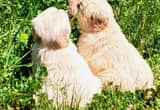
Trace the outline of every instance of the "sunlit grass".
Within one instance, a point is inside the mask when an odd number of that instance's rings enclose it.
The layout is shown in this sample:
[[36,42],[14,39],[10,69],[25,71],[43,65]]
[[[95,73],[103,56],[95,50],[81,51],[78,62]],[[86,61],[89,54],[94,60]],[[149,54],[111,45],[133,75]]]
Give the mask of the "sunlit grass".
[[[38,71],[37,73],[33,73],[32,68],[31,54],[32,38],[31,25],[31,21],[35,16],[46,8],[50,6],[57,6],[55,7],[66,9],[67,4],[67,0],[24,0],[26,1],[18,0],[0,0],[0,109],[4,110],[9,109],[21,109],[48,110],[54,108],[51,104],[52,101],[48,101],[48,99],[38,102],[40,103],[36,105],[32,97],[35,93],[41,86],[40,76],[42,76],[42,71]],[[133,107],[133,110],[142,109],[140,110],[153,109],[160,109],[160,87],[157,86],[160,85],[160,18],[160,1],[158,0],[109,0],[113,7],[116,18],[127,38],[139,51],[148,62],[152,68],[155,78],[154,82],[157,88],[157,91],[153,91],[153,98],[149,99],[145,99],[146,91],[138,91],[134,94],[127,92],[122,94],[117,88],[113,91],[106,90],[104,89],[101,95],[96,95],[92,103],[87,106],[86,110],[100,109],[109,110],[117,109],[115,110],[123,110],[131,106]],[[77,30],[80,28],[72,22],[72,33],[71,37],[75,43],[80,32]],[[72,109],[77,109],[67,106],[66,107],[67,110]]]

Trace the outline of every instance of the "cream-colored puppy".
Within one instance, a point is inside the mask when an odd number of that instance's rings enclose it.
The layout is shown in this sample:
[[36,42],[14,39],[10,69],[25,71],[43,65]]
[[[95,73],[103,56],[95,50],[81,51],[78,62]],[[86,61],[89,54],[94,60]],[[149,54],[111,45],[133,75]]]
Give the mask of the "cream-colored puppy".
[[49,99],[53,99],[56,102],[62,103],[64,102],[68,104],[80,104],[80,106],[85,106],[85,104],[89,102],[94,94],[96,93],[100,93],[101,89],[101,84],[99,79],[93,75],[87,64],[79,54],[78,54],[76,46],[72,43],[69,37],[71,30],[68,16],[66,12],[62,10],[59,10],[53,7],[47,9],[32,20],[32,24],[34,37],[36,43],[33,47],[33,59],[35,63],[41,62],[40,63],[40,64],[44,64],[47,69],[48,73],[48,75],[44,80],[43,86],[41,92],[43,92],[47,93]]
[[105,0],[68,0],[69,4],[68,8],[69,14],[73,15],[77,15],[77,21],[81,28],[81,34],[78,41],[78,50],[81,55],[85,58],[94,74],[100,78],[103,83],[112,81],[114,83],[112,84],[120,85],[122,90],[124,91],[128,90],[133,91],[136,89],[142,89],[151,88],[153,85],[153,75],[151,70],[149,66],[141,56],[133,45],[128,42],[121,30],[114,17],[114,15],[111,7],[107,1]]

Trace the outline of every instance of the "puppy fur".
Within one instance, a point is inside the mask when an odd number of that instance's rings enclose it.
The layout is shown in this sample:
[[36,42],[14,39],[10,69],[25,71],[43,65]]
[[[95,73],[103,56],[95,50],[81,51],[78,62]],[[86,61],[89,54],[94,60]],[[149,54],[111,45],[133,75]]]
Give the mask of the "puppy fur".
[[77,21],[81,28],[81,34],[78,41],[78,50],[81,55],[85,58],[94,74],[95,75],[100,78],[103,83],[109,82],[113,82],[114,85],[120,85],[122,91],[130,90],[131,91],[135,91],[135,89],[144,89],[153,87],[153,75],[151,70],[149,66],[138,52],[134,46],[130,43],[128,41],[125,37],[115,19],[114,16],[112,8],[106,0],[68,0],[69,4],[68,9],[70,15],[76,15],[78,12]]
[[33,33],[34,35],[35,43],[32,50],[33,50],[33,61],[36,65],[36,63],[44,64],[47,70],[48,74],[48,76],[44,79],[43,84],[43,88],[39,91],[47,93],[49,99],[53,99],[55,101],[59,103],[63,103],[65,100],[65,103],[69,104],[73,103],[78,104],[80,104],[80,106],[85,106],[91,99],[93,95],[93,94],[102,92],[101,91],[101,84],[99,79],[93,75],[93,74],[89,68],[88,64],[84,61],[82,57],[78,54],[76,46],[72,43],[69,37],[71,30],[68,16],[66,12],[62,10],[59,10],[53,7],[50,7],[44,11],[32,20]]

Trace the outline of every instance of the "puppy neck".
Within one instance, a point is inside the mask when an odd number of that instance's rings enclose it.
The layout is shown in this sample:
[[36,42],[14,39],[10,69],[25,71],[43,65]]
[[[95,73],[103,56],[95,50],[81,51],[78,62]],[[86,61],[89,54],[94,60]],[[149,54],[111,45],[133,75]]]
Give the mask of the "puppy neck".
[[[106,33],[107,29],[104,30],[99,32],[87,32],[82,30],[80,31],[81,35],[85,35],[85,37],[88,36],[88,37],[92,36],[93,38],[93,36],[100,37],[104,36],[104,33]],[[95,39],[95,38],[94,37],[94,39]]]
[[44,46],[38,43],[35,44],[37,44],[39,48],[44,48],[48,50],[55,51],[62,50],[66,50],[66,49],[70,51],[77,51],[77,47],[75,45],[71,40],[70,38],[68,46],[66,47],[61,48],[54,46],[56,45],[51,46],[53,45],[45,46]]

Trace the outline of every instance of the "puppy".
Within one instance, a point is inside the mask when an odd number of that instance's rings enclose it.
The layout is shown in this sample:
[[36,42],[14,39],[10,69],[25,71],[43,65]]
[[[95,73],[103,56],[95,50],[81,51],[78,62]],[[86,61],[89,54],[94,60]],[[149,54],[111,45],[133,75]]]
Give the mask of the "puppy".
[[39,91],[47,93],[49,99],[53,99],[55,103],[67,103],[68,105],[73,104],[79,104],[80,106],[84,106],[91,100],[92,96],[96,93],[100,93],[101,91],[101,84],[99,79],[93,75],[87,64],[79,54],[78,54],[76,46],[72,43],[69,37],[71,30],[68,16],[66,12],[62,10],[59,10],[53,7],[47,9],[32,20],[32,25],[35,43],[32,50],[33,50],[33,58],[35,63],[45,64],[43,65],[47,68],[48,75],[44,80],[42,89]]
[[78,50],[81,55],[85,58],[94,74],[95,75],[100,78],[103,83],[109,82],[113,82],[114,85],[120,85],[122,91],[135,91],[135,89],[142,89],[151,88],[153,85],[153,75],[151,70],[149,66],[141,56],[133,45],[129,43],[125,36],[122,32],[114,17],[113,11],[112,8],[106,0],[68,0],[69,4],[68,9],[70,15],[77,15],[77,19],[78,23],[80,26],[81,30],[81,34],[78,41]]

